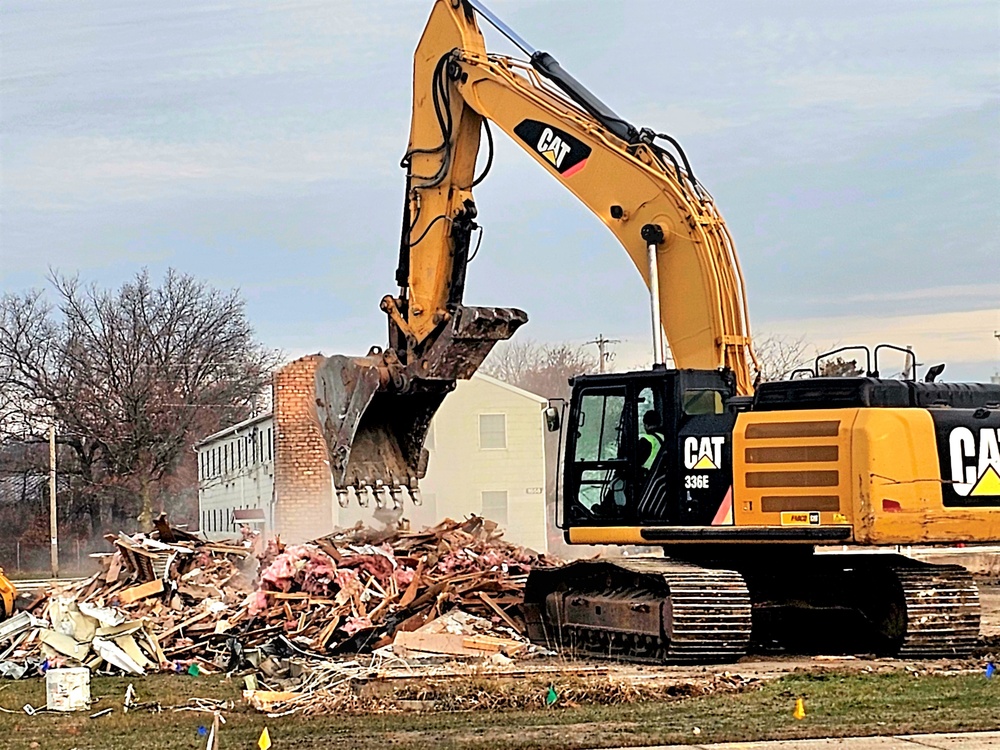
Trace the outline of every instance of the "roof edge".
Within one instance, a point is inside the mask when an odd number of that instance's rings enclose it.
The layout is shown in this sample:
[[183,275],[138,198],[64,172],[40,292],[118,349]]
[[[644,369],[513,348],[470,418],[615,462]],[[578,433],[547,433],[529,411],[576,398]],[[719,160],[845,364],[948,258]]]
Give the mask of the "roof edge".
[[193,447],[196,449],[209,443],[218,440],[231,434],[236,434],[242,429],[263,421],[273,418],[273,411],[270,411],[247,419],[239,423],[230,426],[207,436],[195,443]]
[[475,372],[471,379],[480,379],[503,388],[518,395],[528,398],[540,404],[548,405],[549,401],[544,397],[513,385],[486,374]]

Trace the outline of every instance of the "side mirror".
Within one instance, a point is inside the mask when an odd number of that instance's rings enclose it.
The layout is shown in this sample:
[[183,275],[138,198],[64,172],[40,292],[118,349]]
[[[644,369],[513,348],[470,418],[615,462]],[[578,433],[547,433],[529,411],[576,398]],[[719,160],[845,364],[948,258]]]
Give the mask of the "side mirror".
[[546,427],[549,432],[554,432],[559,430],[561,421],[559,410],[553,406],[549,406],[543,411]]

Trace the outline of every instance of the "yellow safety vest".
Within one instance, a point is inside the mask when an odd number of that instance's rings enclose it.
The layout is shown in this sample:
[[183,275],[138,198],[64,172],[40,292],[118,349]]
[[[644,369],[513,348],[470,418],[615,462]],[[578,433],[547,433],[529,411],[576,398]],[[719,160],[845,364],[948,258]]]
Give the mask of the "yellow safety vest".
[[650,445],[650,454],[644,462],[641,468],[649,470],[652,466],[662,446],[662,441],[660,437],[654,434],[645,433],[640,436],[640,441],[647,441]]

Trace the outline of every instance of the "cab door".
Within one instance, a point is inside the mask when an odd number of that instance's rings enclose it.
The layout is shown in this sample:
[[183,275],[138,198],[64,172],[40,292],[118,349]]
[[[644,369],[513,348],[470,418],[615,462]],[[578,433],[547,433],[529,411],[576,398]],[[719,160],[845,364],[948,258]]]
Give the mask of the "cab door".
[[565,498],[564,512],[566,525],[618,525],[630,522],[634,517],[634,488],[633,461],[628,448],[635,440],[627,387],[623,385],[588,386],[580,392],[571,409],[566,451]]
[[[668,371],[661,378],[638,381],[633,386],[635,390],[635,419],[637,434],[635,463],[636,493],[636,520],[641,525],[667,525],[677,522],[678,510],[676,459],[674,447],[676,440],[676,412],[673,395],[675,376]],[[655,453],[651,452],[650,446],[654,447]]]

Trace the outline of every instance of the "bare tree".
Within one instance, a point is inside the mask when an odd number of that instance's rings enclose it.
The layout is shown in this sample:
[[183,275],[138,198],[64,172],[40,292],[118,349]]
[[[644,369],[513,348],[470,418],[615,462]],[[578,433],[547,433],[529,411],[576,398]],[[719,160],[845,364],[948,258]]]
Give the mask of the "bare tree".
[[53,306],[40,290],[0,297],[0,371],[4,393],[2,428],[21,431],[28,440],[54,420],[62,442],[72,450],[83,488],[78,499],[95,532],[108,526],[112,516],[137,516],[145,528],[151,522],[153,498],[163,479],[174,472],[197,437],[248,416],[278,357],[255,340],[239,291],[221,291],[171,269],[157,288],[144,270],[117,290],[105,290],[53,272],[50,279],[57,301]]
[[774,334],[765,334],[754,339],[754,349],[760,366],[761,380],[770,381],[787,379],[796,369],[812,365],[816,352],[815,348],[807,343],[804,337],[795,338]]
[[596,371],[598,367],[597,357],[584,346],[575,346],[566,342],[553,344],[538,343],[529,339],[500,342],[481,367],[484,373],[531,392],[547,398],[569,398],[570,392],[568,381],[573,376]]
[[864,375],[864,371],[859,367],[856,359],[846,360],[841,357],[837,357],[825,361],[820,364],[819,371],[819,376],[834,377],[855,377]]

